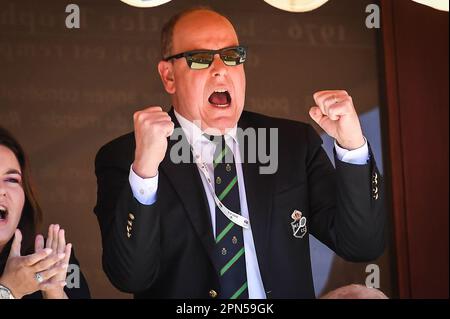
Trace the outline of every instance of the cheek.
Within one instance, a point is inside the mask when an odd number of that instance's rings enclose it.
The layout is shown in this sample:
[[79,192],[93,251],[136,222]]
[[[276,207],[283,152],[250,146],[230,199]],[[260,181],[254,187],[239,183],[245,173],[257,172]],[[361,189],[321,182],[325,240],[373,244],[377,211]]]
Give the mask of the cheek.
[[10,208],[7,227],[0,229],[0,246],[4,244],[10,240],[14,234],[15,229],[18,227],[21,218],[24,205],[25,201],[25,196],[23,191],[21,187],[17,186],[9,190],[10,200]]
[[182,102],[190,102],[187,106],[197,112],[204,104],[204,100],[208,98],[204,79],[198,79],[194,78],[187,81],[185,87],[184,85],[183,91],[185,99],[186,100]]
[[14,212],[14,218],[20,219],[21,214],[24,206],[25,200],[25,195],[23,189],[20,187],[15,188],[11,193],[12,205]]
[[177,90],[177,94],[182,98],[187,100],[188,99],[191,101],[195,101],[203,98],[205,82],[204,79],[198,76],[190,76],[189,74],[185,74],[182,78],[178,80]]
[[245,100],[246,80],[244,72],[242,71],[237,74],[235,78],[235,87],[238,104],[238,106],[243,107]]
[[246,83],[246,79],[244,74],[241,78],[241,90],[242,98],[245,99]]
[[205,94],[206,94],[207,86],[207,81],[205,77],[199,76],[191,79],[186,83],[190,83],[187,86],[187,90],[192,93],[190,94],[197,99],[202,99]]

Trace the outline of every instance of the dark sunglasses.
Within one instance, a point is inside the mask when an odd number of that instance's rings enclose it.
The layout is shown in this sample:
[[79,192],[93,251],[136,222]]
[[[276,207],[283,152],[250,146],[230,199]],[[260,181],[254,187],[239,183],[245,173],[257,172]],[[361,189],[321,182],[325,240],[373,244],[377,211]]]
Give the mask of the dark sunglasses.
[[234,47],[230,47],[217,50],[197,50],[189,51],[177,54],[163,59],[164,61],[168,61],[172,59],[177,59],[185,57],[189,68],[196,70],[205,69],[209,67],[213,62],[215,54],[219,54],[221,59],[225,65],[230,66],[236,66],[245,62],[247,53],[247,49],[242,46],[236,46]]

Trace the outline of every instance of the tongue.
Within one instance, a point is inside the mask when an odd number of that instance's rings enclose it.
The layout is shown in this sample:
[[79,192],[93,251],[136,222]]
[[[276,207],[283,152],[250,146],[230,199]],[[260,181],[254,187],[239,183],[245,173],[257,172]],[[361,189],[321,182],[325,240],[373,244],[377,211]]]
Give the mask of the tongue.
[[228,104],[228,102],[227,93],[223,92],[214,92],[209,98],[209,102],[212,104],[219,105],[223,105]]

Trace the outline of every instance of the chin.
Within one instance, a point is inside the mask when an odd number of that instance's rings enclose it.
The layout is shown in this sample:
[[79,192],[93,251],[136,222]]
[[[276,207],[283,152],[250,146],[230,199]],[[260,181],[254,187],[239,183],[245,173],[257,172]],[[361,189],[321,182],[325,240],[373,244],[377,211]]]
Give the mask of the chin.
[[0,229],[0,248],[4,246],[10,241],[14,234],[15,233],[7,229]]
[[4,215],[0,220],[0,247],[8,242],[14,235],[15,230],[17,227],[19,222],[15,217],[14,219],[15,216],[11,214],[6,217]]
[[224,130],[233,128],[237,123],[237,119],[234,117],[218,117],[208,122],[208,127],[219,130],[224,131]]
[[239,114],[236,114],[236,110],[234,108],[230,107],[226,110],[222,109],[213,113],[214,114],[210,114],[208,121],[206,123],[208,127],[219,129],[224,130],[222,129],[232,128],[236,125],[239,119]]

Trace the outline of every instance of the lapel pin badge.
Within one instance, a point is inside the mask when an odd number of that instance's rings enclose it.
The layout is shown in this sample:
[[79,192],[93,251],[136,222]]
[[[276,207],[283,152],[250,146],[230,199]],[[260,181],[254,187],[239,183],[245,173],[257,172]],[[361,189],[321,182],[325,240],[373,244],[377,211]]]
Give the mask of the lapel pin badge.
[[291,222],[291,224],[293,232],[293,236],[297,238],[303,238],[304,236],[307,232],[306,221],[307,223],[306,217],[302,216],[302,212],[298,210],[294,210],[292,214],[291,215],[292,220],[293,218],[293,222]]

